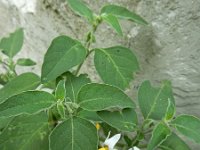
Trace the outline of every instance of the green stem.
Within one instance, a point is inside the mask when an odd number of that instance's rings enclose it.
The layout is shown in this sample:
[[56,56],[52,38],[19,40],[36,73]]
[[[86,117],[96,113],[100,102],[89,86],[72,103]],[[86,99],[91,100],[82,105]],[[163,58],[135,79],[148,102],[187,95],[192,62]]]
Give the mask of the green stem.
[[[87,54],[85,60],[93,51],[94,50],[90,50],[90,47],[93,41],[93,37],[98,27],[101,22],[98,18],[97,19],[93,25],[92,29],[89,33],[88,31],[86,42],[85,40],[85,46],[87,49]],[[83,61],[77,68],[76,72],[75,70],[75,75],[77,76],[80,70],[84,63]]]

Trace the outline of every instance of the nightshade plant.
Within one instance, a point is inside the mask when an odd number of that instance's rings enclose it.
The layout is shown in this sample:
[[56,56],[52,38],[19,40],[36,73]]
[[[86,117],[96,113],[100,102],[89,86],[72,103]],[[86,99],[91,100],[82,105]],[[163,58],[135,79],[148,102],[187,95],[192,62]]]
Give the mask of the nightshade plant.
[[[133,74],[139,70],[139,65],[137,59],[132,50],[122,46],[117,46],[105,48],[97,48],[91,49],[90,45],[95,41],[95,32],[100,24],[105,21],[122,37],[122,30],[118,20],[125,19],[143,25],[147,25],[146,21],[136,14],[123,7],[115,5],[107,5],[103,7],[98,15],[93,13],[81,0],[67,0],[68,6],[77,14],[86,18],[91,26],[91,30],[87,34],[87,40],[83,43],[70,37],[64,35],[58,37],[53,40],[45,55],[42,70],[41,78],[35,74],[30,72],[18,75],[14,70],[15,64],[27,65],[34,65],[35,63],[29,59],[22,59],[16,63],[12,59],[21,49],[23,41],[23,29],[18,29],[8,37],[2,39],[0,43],[0,48],[3,54],[7,55],[9,61],[1,61],[7,66],[8,75],[6,80],[3,79],[5,85],[0,90],[0,150],[95,150],[99,149],[104,150],[109,150],[108,145],[102,144],[109,133],[113,134],[121,135],[119,142],[115,145],[115,149],[123,150],[127,150],[136,146],[141,149],[153,150],[157,149],[166,150],[190,150],[189,146],[176,134],[181,134],[200,144],[200,120],[194,116],[186,115],[175,115],[175,103],[170,82],[168,81],[163,81],[160,87],[153,87],[149,81],[144,81],[140,86],[138,93],[138,104],[143,116],[139,122],[136,111],[136,104],[130,97],[125,94],[124,90],[128,88],[130,83],[133,79]],[[94,52],[94,63],[98,74],[104,83],[95,83],[90,80],[87,74],[80,74],[80,70],[85,60]],[[43,87],[52,89],[52,93],[43,91]]]

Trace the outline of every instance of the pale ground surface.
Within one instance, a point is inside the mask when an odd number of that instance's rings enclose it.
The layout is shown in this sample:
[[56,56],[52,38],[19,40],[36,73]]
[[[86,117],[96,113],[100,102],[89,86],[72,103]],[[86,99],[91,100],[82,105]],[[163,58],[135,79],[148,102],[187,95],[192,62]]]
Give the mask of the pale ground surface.
[[[122,44],[133,49],[140,62],[141,70],[136,77],[136,79],[128,92],[133,99],[136,99],[137,86],[145,79],[149,79],[156,84],[165,79],[171,80],[173,85],[177,108],[177,113],[184,113],[196,115],[200,117],[200,35],[200,0],[89,0],[85,1],[97,12],[101,6],[109,2],[113,2],[125,6],[130,9],[135,11],[146,19],[149,23],[149,27],[137,26],[128,22],[121,22],[123,25],[124,37],[122,38],[118,37],[111,29],[102,24],[97,32],[97,43],[95,47],[104,47]],[[22,68],[18,68],[18,72],[32,71],[40,74],[40,70],[43,57],[52,39],[61,34],[66,34],[75,38],[84,39],[84,33],[88,31],[88,28],[86,22],[74,15],[66,5],[65,0],[0,0],[0,37],[2,37],[13,31],[18,27],[23,27],[25,31],[25,38],[23,50],[17,57],[30,57],[38,63],[37,67]],[[89,73],[93,80],[99,80],[99,78],[93,74],[95,74],[93,63],[89,58],[86,64],[81,71]],[[192,143],[194,150],[200,149]]]

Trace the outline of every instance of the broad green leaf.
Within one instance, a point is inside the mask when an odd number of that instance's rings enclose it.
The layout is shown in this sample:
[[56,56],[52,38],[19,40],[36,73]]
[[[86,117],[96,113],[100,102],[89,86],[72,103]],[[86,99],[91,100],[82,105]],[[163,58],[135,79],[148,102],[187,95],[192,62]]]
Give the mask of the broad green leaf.
[[21,50],[23,43],[24,36],[23,31],[23,30],[24,29],[20,28],[18,29],[13,33],[10,34],[9,37],[2,38],[0,42],[0,51],[1,49],[3,53],[8,56],[12,58],[13,57]]
[[64,80],[60,80],[56,88],[55,93],[56,99],[62,101],[65,99],[65,92],[66,94],[65,87],[65,81]]
[[135,104],[134,103],[124,92],[117,88],[112,86],[103,84],[91,83],[92,84],[88,84],[82,87],[78,95],[78,100],[77,102],[80,106],[83,109],[91,111],[99,111],[108,109],[113,108],[123,109],[124,108],[135,108]]
[[139,89],[138,96],[139,105],[143,115],[145,119],[151,118],[150,119],[160,120],[164,118],[168,110],[168,100],[170,100],[175,106],[175,104],[172,91],[170,82],[166,81],[163,82],[160,88],[158,87],[152,87],[150,82],[148,81],[144,81]]
[[167,137],[168,136],[171,134],[171,131],[168,126],[163,123],[159,123],[154,129],[152,135],[152,136],[149,143],[148,142],[147,150],[153,150],[157,148]]
[[176,119],[171,122],[171,124],[175,126],[178,131],[187,137],[195,141],[195,142],[200,144],[200,119],[193,116],[187,115],[181,115],[176,118]]
[[102,80],[107,84],[113,85],[118,87],[122,89],[124,89],[128,87],[130,82],[133,78],[133,73],[139,70],[139,67],[138,62],[136,56],[132,53],[130,49],[124,47],[118,46],[114,46],[116,47],[112,47],[103,49],[95,49],[95,54],[94,59],[95,67]]
[[21,58],[17,60],[17,65],[22,66],[32,66],[37,65],[35,64],[37,63],[32,60],[28,58]]
[[104,6],[101,10],[101,14],[110,14],[115,16],[121,19],[125,19],[135,22],[139,24],[146,25],[148,24],[144,19],[135,13],[130,11],[126,8],[120,6],[114,5],[108,5]]
[[48,136],[49,132],[48,125],[48,118],[46,114],[42,113],[41,114],[33,115],[24,115],[16,117],[15,117],[5,129],[1,135],[0,133],[0,149],[3,150],[49,150],[48,145],[49,147],[48,140]]
[[1,133],[1,132],[11,121],[14,117],[9,117],[11,118],[0,118],[0,135]]
[[102,16],[103,20],[104,20],[114,29],[115,29],[116,32],[121,36],[123,36],[123,33],[121,27],[117,18],[118,17],[113,16],[115,15],[107,14],[102,14]]
[[75,66],[78,65],[83,62],[86,56],[87,50],[83,47],[81,43],[67,36],[59,36],[53,40],[45,55],[43,64],[42,69],[42,81],[45,82],[56,79],[57,77],[70,69]]
[[121,131],[125,131],[132,132],[136,130],[137,122],[138,124],[137,115],[134,109],[124,109],[121,111],[112,111],[114,112],[108,111],[101,111],[97,113],[100,117],[100,118],[111,126],[120,130]]
[[40,111],[44,110],[48,108],[54,104],[56,100],[55,100],[54,96],[46,92],[42,91],[27,91],[11,97],[9,98],[4,102],[0,104],[0,118],[5,118],[22,114],[33,114]]
[[86,74],[82,74],[77,77],[71,74],[68,74],[67,79],[65,84],[66,90],[66,101],[72,102],[76,102],[77,100],[78,92],[80,91],[81,87],[85,85],[86,84],[91,82],[89,78],[88,78]]
[[58,125],[53,131],[50,136],[50,149],[53,150],[97,150],[98,137],[97,136],[97,131],[94,125],[88,121],[85,120],[77,117],[75,117],[70,119],[69,119]]
[[32,73],[26,73],[22,74],[13,79],[9,82],[1,89],[0,90],[0,103],[4,101],[6,99],[12,96],[20,93],[24,91],[31,90],[35,89],[40,83],[40,79],[36,74]]
[[77,115],[78,117],[89,120],[97,122],[102,122],[101,118],[100,118],[98,114],[97,116],[97,112],[84,110],[80,110]]
[[71,9],[76,13],[81,16],[86,17],[89,21],[90,22],[92,23],[93,19],[93,12],[86,6],[82,0],[67,0],[68,3]]
[[171,135],[167,137],[167,138],[159,147],[160,149],[165,150],[191,150],[185,142],[179,137],[174,133],[171,134]]

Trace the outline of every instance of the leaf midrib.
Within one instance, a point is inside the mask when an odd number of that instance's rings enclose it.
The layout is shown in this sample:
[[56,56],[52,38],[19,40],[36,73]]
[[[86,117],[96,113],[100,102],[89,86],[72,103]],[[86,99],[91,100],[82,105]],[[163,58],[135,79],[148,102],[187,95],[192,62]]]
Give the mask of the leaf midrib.
[[58,60],[60,61],[57,61],[57,62],[50,71],[46,72],[45,75],[46,73],[46,78],[48,78],[48,76],[52,74],[52,71],[53,73],[56,67],[57,69],[57,67],[60,63],[62,59],[64,59],[67,55],[69,53],[73,50],[73,48],[81,44],[77,43],[75,43],[69,50],[64,53],[63,57]]
[[108,53],[103,49],[96,49],[101,51],[108,56],[112,63],[114,67],[119,74],[125,86],[127,83],[127,82],[120,71],[119,67],[117,66],[115,62],[112,58],[109,53]]
[[165,86],[165,84],[163,84],[161,88],[160,88],[158,93],[155,98],[153,105],[150,110],[146,118],[147,120],[151,114],[152,114],[157,103],[159,97]]

